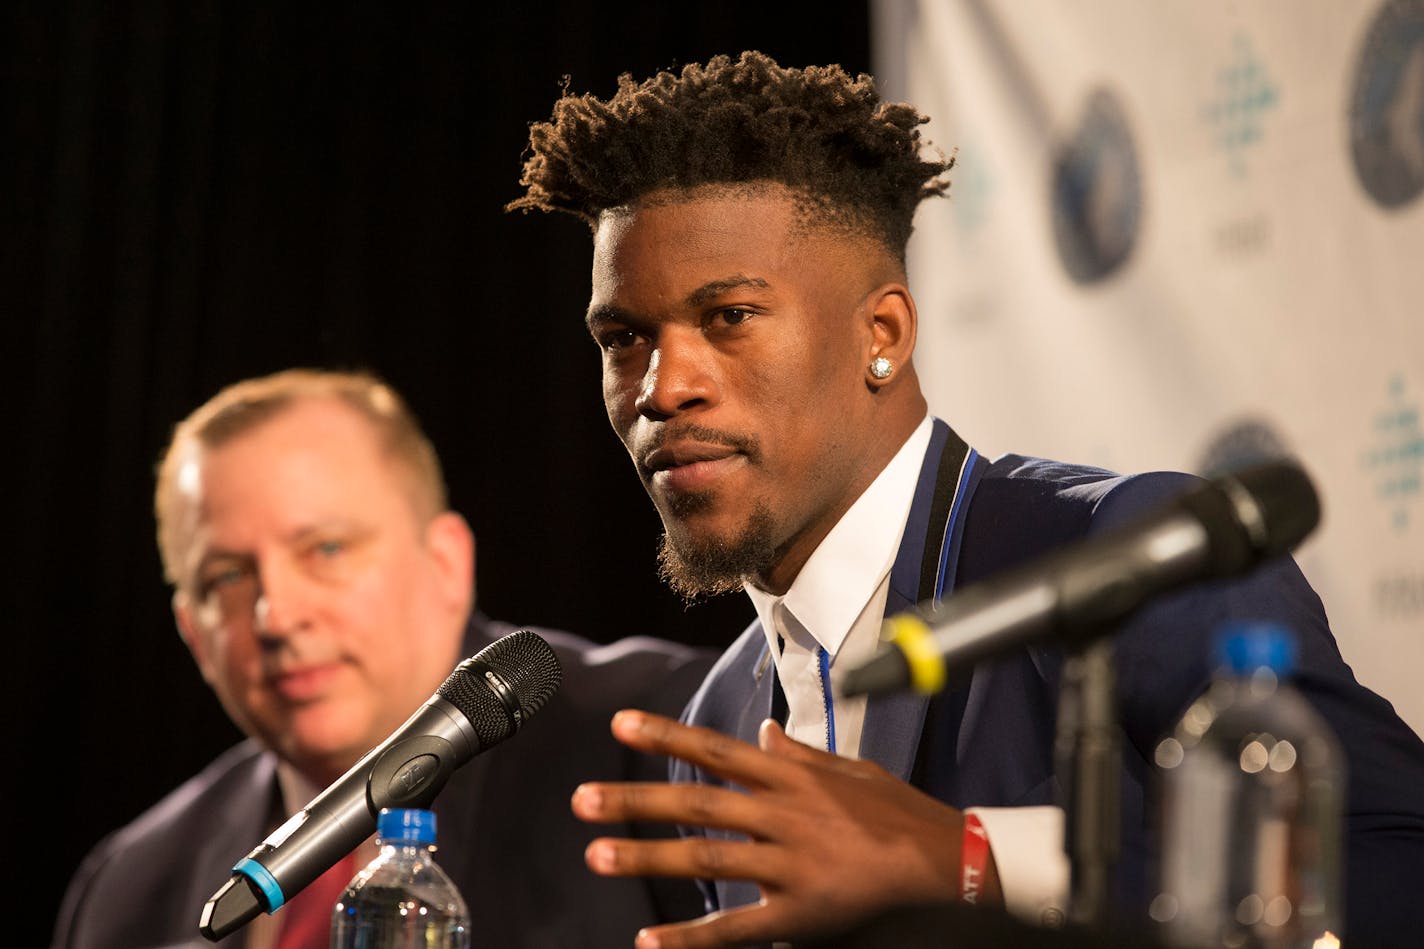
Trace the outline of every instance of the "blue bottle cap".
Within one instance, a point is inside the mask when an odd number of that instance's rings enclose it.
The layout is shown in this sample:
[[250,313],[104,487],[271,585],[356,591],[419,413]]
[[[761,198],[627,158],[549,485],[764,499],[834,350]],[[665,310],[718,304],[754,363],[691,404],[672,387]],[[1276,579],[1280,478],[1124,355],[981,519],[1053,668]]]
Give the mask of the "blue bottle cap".
[[429,810],[415,809],[399,809],[383,808],[378,816],[377,838],[383,842],[415,842],[430,845],[434,845],[436,838],[436,815]]
[[1249,675],[1262,667],[1270,668],[1278,678],[1284,678],[1295,670],[1297,651],[1295,634],[1289,628],[1277,622],[1264,621],[1239,621],[1226,624],[1217,632],[1216,647],[1218,662],[1233,674]]

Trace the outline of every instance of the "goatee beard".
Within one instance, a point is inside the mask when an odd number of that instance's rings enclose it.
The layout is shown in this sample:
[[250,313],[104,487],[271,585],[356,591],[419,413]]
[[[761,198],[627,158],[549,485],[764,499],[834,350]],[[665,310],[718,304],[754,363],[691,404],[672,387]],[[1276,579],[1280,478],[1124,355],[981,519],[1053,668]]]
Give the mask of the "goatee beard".
[[[660,578],[689,603],[742,589],[745,578],[766,572],[776,560],[771,512],[759,503],[754,508],[741,532],[731,542],[693,539],[684,529],[668,528],[661,539],[657,557]],[[686,509],[699,507],[694,498],[685,496],[671,516],[688,513]]]

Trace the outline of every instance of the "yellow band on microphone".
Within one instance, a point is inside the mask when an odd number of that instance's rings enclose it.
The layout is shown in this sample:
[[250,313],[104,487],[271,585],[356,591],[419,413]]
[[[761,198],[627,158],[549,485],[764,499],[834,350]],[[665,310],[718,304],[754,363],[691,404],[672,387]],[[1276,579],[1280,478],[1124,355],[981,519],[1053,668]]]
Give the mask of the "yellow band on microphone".
[[930,628],[923,620],[911,614],[898,614],[888,618],[884,625],[890,641],[901,651],[906,660],[910,673],[912,689],[923,694],[930,695],[938,693],[945,685],[945,669]]

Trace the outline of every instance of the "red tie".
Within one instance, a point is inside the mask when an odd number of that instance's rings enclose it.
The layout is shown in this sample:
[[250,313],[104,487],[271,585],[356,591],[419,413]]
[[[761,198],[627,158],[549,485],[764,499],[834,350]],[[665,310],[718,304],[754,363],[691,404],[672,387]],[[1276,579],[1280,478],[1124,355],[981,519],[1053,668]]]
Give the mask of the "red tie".
[[282,921],[276,949],[329,949],[330,929],[334,905],[359,868],[355,850],[329,869],[294,897],[281,909]]

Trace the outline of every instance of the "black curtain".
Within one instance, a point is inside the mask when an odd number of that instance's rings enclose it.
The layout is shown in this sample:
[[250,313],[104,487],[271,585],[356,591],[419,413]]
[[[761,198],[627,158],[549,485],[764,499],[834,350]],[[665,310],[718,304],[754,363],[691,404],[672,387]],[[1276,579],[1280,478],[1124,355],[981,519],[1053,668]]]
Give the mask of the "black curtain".
[[478,537],[479,606],[502,619],[567,628],[601,641],[636,633],[711,644],[726,642],[752,615],[743,596],[686,608],[653,577],[658,522],[601,410],[597,355],[582,326],[590,249],[587,229],[574,220],[502,213],[516,187],[529,122],[546,118],[567,73],[575,89],[609,94],[620,71],[640,76],[718,53],[758,47],[790,65],[839,61],[855,72],[869,69],[868,15],[863,3],[598,4],[569,2],[445,5],[358,3],[318,13],[301,4],[185,2],[12,4],[0,15],[3,205],[0,297],[10,329],[4,364],[9,548],[5,602],[4,730],[8,763],[0,801],[11,825],[6,894],[25,906],[5,932],[7,945],[44,945],[66,880],[100,835],[132,818],[237,738],[175,634],[153,540],[152,468],[174,422],[227,382],[295,365],[371,368],[406,394],[444,457],[454,506],[469,516]]

